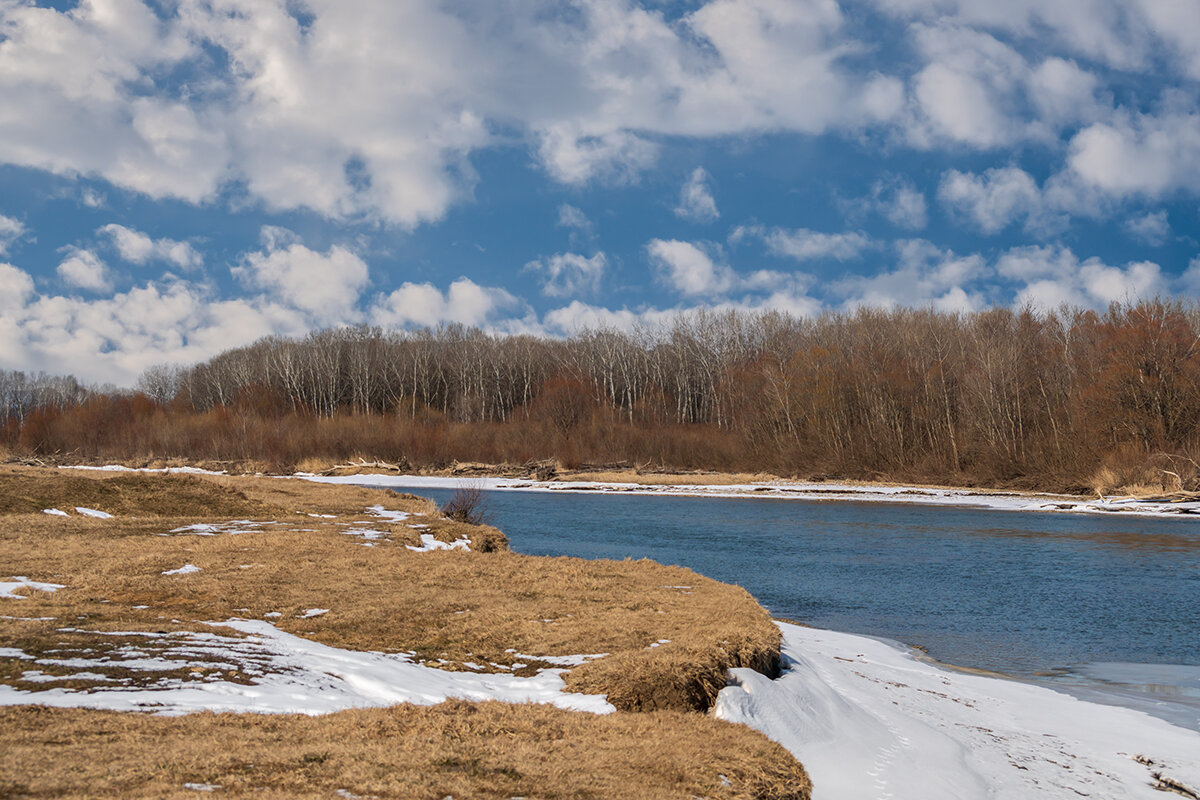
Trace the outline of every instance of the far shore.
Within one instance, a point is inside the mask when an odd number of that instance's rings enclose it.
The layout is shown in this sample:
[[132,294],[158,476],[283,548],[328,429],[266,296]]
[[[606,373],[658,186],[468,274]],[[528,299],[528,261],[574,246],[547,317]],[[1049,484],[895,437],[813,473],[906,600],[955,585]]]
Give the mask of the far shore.
[[454,489],[468,484],[495,491],[529,491],[739,498],[793,499],[806,501],[881,502],[1017,511],[1175,517],[1200,514],[1200,500],[1162,497],[1096,497],[1011,490],[843,480],[831,481],[804,481],[765,475],[716,473],[640,473],[631,471],[571,472],[556,474],[544,480],[513,476],[511,470],[483,465],[465,465],[431,474],[408,474],[392,470],[380,470],[377,465],[347,465],[322,474],[298,472],[293,477],[328,483],[360,483],[369,478],[374,485]]

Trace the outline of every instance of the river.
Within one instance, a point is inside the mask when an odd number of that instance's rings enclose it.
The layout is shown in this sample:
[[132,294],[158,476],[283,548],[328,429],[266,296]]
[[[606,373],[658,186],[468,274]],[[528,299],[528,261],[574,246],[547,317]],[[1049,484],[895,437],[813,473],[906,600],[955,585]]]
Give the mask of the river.
[[[1051,514],[898,504],[510,491],[485,492],[490,521],[509,536],[513,550],[521,553],[619,559],[642,558],[686,566],[715,579],[743,586],[776,616],[819,627],[889,639],[917,647],[937,661],[1045,683],[1094,699],[1140,707],[1197,730],[1200,713],[1200,521],[1119,515]],[[444,502],[454,490],[421,486],[411,491]]]

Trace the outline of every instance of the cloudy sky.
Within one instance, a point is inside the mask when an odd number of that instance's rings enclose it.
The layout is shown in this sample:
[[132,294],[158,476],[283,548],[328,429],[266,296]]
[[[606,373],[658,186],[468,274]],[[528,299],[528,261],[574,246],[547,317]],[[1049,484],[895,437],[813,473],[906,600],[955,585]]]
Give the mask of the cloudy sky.
[[1106,306],[1112,300],[1200,291],[1200,5],[1194,0],[492,0],[90,0],[43,3],[0,0],[0,368],[70,372],[88,380],[129,384],[151,363],[195,361],[262,336],[344,324],[419,326],[448,322],[559,335],[586,325],[627,326],[698,306],[787,310],[800,315],[873,304],[968,310],[999,304]]

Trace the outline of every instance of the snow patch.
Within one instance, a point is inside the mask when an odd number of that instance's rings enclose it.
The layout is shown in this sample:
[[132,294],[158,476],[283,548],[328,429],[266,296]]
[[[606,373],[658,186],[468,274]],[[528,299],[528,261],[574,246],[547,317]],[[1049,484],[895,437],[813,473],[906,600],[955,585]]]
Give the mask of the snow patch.
[[301,616],[301,618],[313,618],[328,613],[330,609],[318,608],[313,608],[305,611]]
[[80,514],[90,517],[100,519],[113,519],[112,515],[106,512],[98,510],[82,507],[75,507],[75,511]]
[[43,509],[43,513],[49,515],[66,517],[70,515],[66,512],[56,508],[51,508],[49,509]]
[[161,575],[182,575],[195,573],[201,571],[199,567],[189,563],[179,568],[173,570],[163,571]]
[[513,649],[504,651],[516,658],[547,663],[558,666],[569,667],[579,666],[596,659],[606,657],[610,653],[568,655],[564,656],[543,656],[524,654],[520,653]]
[[416,552],[429,552],[437,550],[455,550],[470,551],[470,542],[469,538],[460,538],[451,543],[442,542],[436,539],[433,534],[420,533],[421,546],[406,545],[406,549]]
[[66,587],[63,585],[33,581],[23,576],[15,576],[6,581],[0,581],[0,598],[19,599],[25,599],[23,595],[17,594],[16,589],[27,588],[50,593]]
[[[263,621],[233,619],[212,625],[246,634],[239,637],[200,632],[152,633],[123,633],[119,635],[145,637],[146,648],[122,647],[95,666],[138,670],[235,669],[250,681],[249,685],[219,679],[189,680],[162,674],[148,687],[101,687],[79,690],[56,687],[34,693],[0,684],[0,705],[42,704],[57,707],[75,707],[150,711],[171,716],[198,711],[325,714],[350,708],[381,707],[407,702],[425,706],[453,699],[548,703],[565,709],[603,713],[614,711],[603,695],[567,694],[560,669],[547,669],[528,679],[510,675],[451,672],[413,663],[411,655],[343,650],[288,634]],[[95,659],[63,659],[56,666],[86,665]],[[145,657],[151,646],[157,648],[153,658]]]
[[949,671],[917,660],[911,653],[870,638],[779,623],[783,636],[784,673],[774,681],[750,669],[730,670],[730,685],[720,692],[713,713],[718,718],[749,725],[786,747],[803,763],[813,779],[815,800],[873,800],[882,796],[902,800],[951,797],[961,800],[1096,797],[1158,799],[1163,795],[1152,786],[1151,769],[1134,758],[1139,754],[1154,762],[1153,770],[1192,788],[1200,787],[1200,735],[1138,711],[1088,702],[1033,684]]

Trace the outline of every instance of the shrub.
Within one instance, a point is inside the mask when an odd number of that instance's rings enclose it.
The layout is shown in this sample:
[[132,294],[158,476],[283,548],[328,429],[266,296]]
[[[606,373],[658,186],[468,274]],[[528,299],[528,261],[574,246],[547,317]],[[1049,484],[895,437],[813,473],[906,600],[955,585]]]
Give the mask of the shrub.
[[460,486],[451,497],[440,509],[441,513],[449,519],[473,525],[483,525],[487,523],[489,516],[485,494],[480,483],[471,483]]

